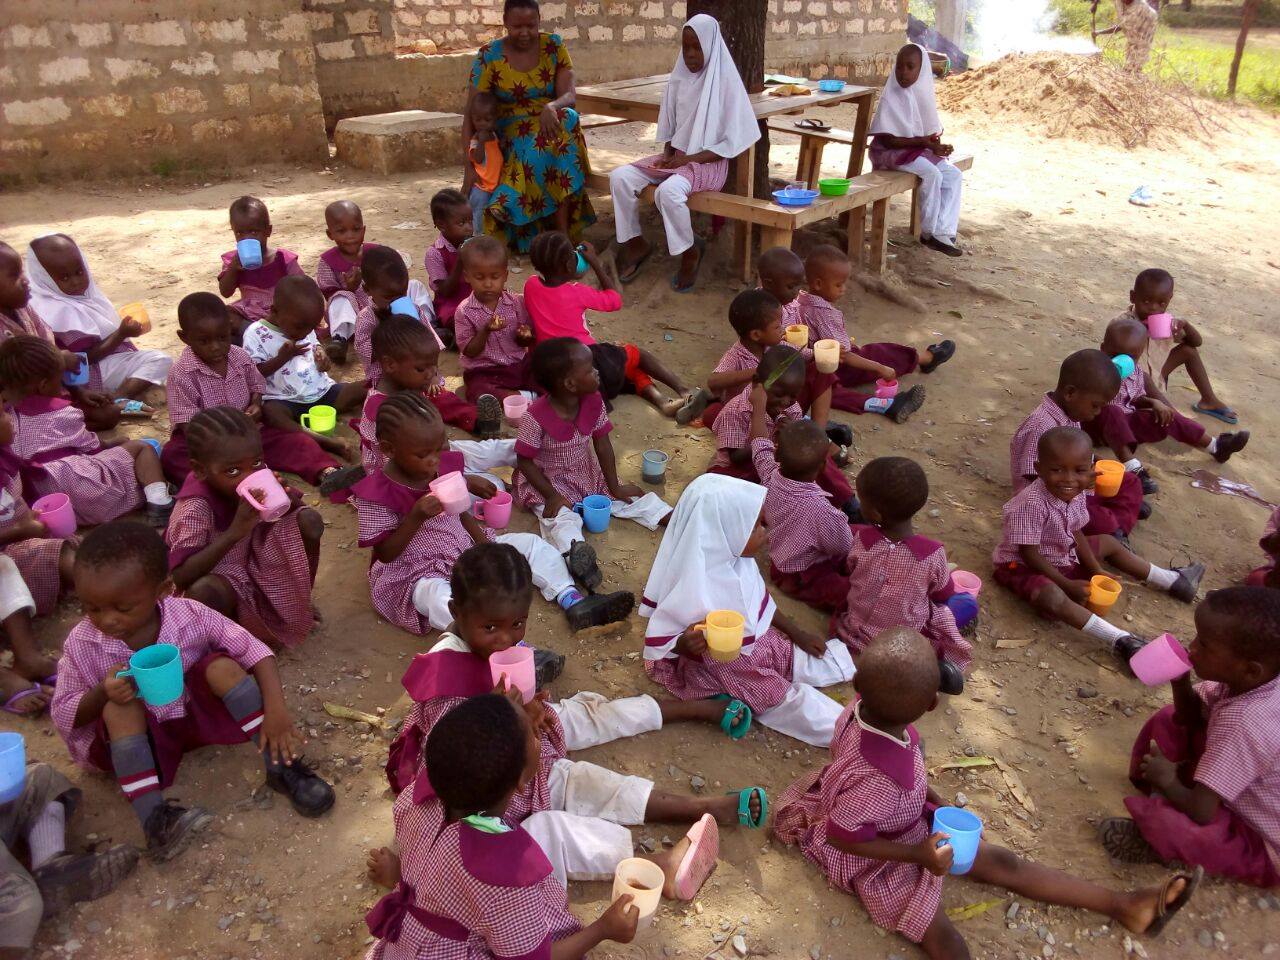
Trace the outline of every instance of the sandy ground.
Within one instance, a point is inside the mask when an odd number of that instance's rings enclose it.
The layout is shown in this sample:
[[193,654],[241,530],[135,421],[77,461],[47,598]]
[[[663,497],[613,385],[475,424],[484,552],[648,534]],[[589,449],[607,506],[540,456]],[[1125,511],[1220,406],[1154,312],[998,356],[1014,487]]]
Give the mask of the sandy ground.
[[[1097,343],[1106,320],[1123,310],[1135,271],[1159,263],[1179,279],[1174,309],[1202,326],[1211,370],[1255,437],[1246,454],[1223,472],[1279,497],[1274,438],[1264,415],[1280,395],[1265,338],[1279,330],[1280,261],[1261,215],[1280,186],[1280,123],[1260,115],[1239,113],[1216,149],[1178,141],[1135,152],[1038,138],[994,116],[951,116],[947,136],[978,159],[965,183],[964,260],[943,259],[909,243],[904,206],[895,206],[890,288],[900,302],[854,287],[843,305],[856,338],[927,344],[945,335],[959,342],[957,359],[928,380],[929,401],[912,422],[900,428],[874,417],[854,418],[859,463],[879,454],[910,452],[927,466],[934,493],[918,529],[945,542],[954,561],[985,576],[1008,490],[1007,437],[1055,380],[1057,364],[1069,351]],[[187,757],[172,796],[211,807],[218,819],[202,843],[168,866],[143,865],[117,893],[46,923],[37,957],[353,958],[368,940],[361,917],[377,896],[363,877],[365,850],[390,840],[390,801],[382,771],[385,737],[324,716],[324,700],[397,716],[406,707],[398,677],[424,642],[381,623],[370,611],[352,510],[324,505],[327,530],[316,597],[326,621],[300,650],[281,657],[287,696],[311,738],[309,753],[337,785],[338,805],[318,823],[297,818],[280,797],[260,791],[260,765],[248,749],[209,750]],[[938,773],[933,783],[945,796],[961,789],[995,841],[1117,888],[1159,882],[1161,869],[1113,867],[1094,840],[1092,820],[1123,812],[1128,751],[1140,724],[1168,695],[1122,678],[1104,656],[1064,628],[1044,624],[998,588],[984,591],[975,667],[967,692],[920,723],[932,768],[970,752],[1002,759],[1025,785],[1024,803],[996,768]],[[187,291],[213,288],[219,253],[230,245],[225,207],[245,191],[268,199],[278,242],[298,252],[309,269],[324,246],[322,208],[334,198],[352,197],[363,206],[371,240],[397,245],[421,269],[422,253],[433,237],[426,200],[448,180],[438,174],[378,178],[342,169],[261,168],[227,182],[70,185],[0,197],[0,235],[17,247],[42,230],[67,230],[82,244],[103,288],[116,302],[145,299],[159,321],[146,343],[177,352],[173,308]],[[658,924],[630,946],[604,945],[596,957],[704,957],[736,929],[753,955],[785,958],[914,956],[912,945],[875,929],[851,897],[832,891],[799,855],[758,834],[728,828],[723,836],[724,861],[694,906],[663,907]],[[1197,557],[1209,563],[1208,588],[1236,583],[1259,557],[1255,544],[1267,514],[1255,505],[1190,488],[1190,470],[1215,466],[1205,456],[1166,444],[1143,453],[1163,487],[1153,517],[1135,535],[1136,548],[1160,564]],[[685,792],[696,774],[710,793],[759,782],[777,794],[824,755],[762,728],[732,747],[712,729],[676,728],[590,752],[587,757]],[[652,262],[621,314],[596,320],[596,333],[660,351],[690,383],[703,379],[732,338],[724,314],[740,285],[725,278],[727,238],[720,241],[692,297],[669,292],[666,265]],[[1096,916],[1023,904],[1013,923],[1005,920],[1013,897],[957,879],[945,887],[947,909],[987,902],[991,909],[961,925],[977,957],[1124,956],[1126,938]],[[1280,942],[1280,900],[1212,881],[1162,940],[1142,944],[1152,957],[1257,956]],[[596,636],[569,635],[558,612],[536,600],[530,639],[570,656],[557,696],[588,688],[613,695],[659,691],[642,676],[640,626]],[[142,840],[112,780],[72,769],[50,722],[5,718],[0,727],[26,732],[30,755],[70,771],[88,801],[70,831],[74,842]],[[669,501],[706,466],[713,449],[706,431],[679,431],[638,400],[617,404],[615,443],[626,479],[639,480],[639,452],[656,445],[672,453]],[[609,585],[641,591],[658,539],[621,522],[596,541]],[[1190,609],[1133,585],[1115,612],[1138,631],[1192,634]],[[573,909],[588,919],[607,905],[607,884],[573,884]],[[638,150],[634,129],[596,130],[599,149]],[[57,644],[74,618],[71,608],[40,626],[47,643]],[[1141,182],[1156,188],[1160,204],[1143,210],[1125,201]],[[676,824],[637,828],[636,839],[679,837]],[[819,629],[819,615],[783,598],[783,607]],[[1194,398],[1183,377],[1170,390],[1185,412]],[[794,163],[795,146],[774,148],[778,173]],[[605,216],[590,237],[607,241],[611,222]],[[833,149],[828,167],[843,170],[844,157]]]

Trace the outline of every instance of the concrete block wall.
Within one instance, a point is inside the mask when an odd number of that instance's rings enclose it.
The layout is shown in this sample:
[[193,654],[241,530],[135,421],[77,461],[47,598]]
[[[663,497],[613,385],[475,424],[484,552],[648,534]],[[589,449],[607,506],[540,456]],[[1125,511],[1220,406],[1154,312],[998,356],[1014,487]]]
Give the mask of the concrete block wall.
[[881,83],[891,71],[897,50],[906,42],[908,0],[769,0],[766,48],[768,69],[816,78],[831,76],[863,83]]

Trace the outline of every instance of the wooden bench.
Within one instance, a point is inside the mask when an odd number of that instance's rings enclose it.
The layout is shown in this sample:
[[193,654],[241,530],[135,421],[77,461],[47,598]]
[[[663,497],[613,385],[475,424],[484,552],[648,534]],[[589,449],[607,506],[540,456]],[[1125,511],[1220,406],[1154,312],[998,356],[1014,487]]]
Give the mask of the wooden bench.
[[867,132],[864,128],[851,131],[835,128],[820,130],[795,126],[795,119],[788,117],[770,119],[766,125],[771,132],[802,137],[797,168],[796,180],[807,183],[810,188],[816,188],[816,183],[819,178],[823,153],[827,144],[834,143],[850,146],[850,156],[845,176],[852,178],[861,175],[867,140]]
[[588,114],[579,116],[579,125],[584,130],[592,129],[624,124],[634,122],[629,119],[595,114]]

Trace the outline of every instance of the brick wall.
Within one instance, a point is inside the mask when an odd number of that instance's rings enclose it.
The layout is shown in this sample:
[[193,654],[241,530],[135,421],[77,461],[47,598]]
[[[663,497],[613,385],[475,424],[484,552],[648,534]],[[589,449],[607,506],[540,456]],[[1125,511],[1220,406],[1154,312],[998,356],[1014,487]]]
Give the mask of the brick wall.
[[0,177],[52,176],[65,171],[107,173],[273,159],[316,159],[328,156],[308,22],[297,0],[5,0],[0,5]]

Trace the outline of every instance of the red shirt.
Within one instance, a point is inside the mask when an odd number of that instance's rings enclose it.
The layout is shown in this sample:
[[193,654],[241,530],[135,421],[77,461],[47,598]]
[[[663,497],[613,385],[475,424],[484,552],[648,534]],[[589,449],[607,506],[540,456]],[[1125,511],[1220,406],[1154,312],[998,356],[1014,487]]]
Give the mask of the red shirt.
[[546,285],[540,277],[534,276],[527,281],[524,290],[525,305],[531,318],[537,344],[556,337],[572,337],[588,345],[597,343],[587,326],[584,311],[588,309],[604,312],[616,312],[622,308],[622,297],[617,291],[596,289],[577,282],[564,283],[553,287]]

